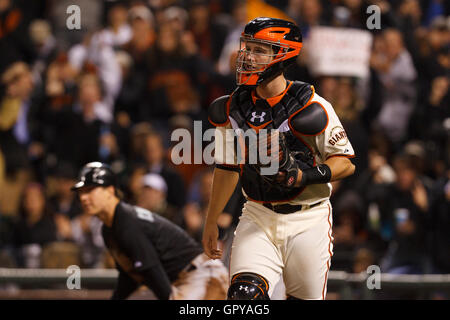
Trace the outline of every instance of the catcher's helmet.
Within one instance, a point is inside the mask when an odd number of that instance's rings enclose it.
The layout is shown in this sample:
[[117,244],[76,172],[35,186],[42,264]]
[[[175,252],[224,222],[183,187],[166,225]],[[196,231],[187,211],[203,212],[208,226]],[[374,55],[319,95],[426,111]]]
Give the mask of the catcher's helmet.
[[109,165],[99,162],[90,162],[83,167],[80,172],[79,180],[71,189],[74,191],[86,186],[109,186],[111,185],[116,186],[116,179],[115,175],[111,169]]
[[[294,63],[302,47],[302,37],[300,29],[294,23],[280,19],[263,17],[259,17],[249,22],[245,27],[240,39],[240,48],[237,61],[236,74],[237,85],[256,86],[267,80],[269,80],[282,72],[288,66]],[[271,61],[267,63],[256,63],[257,66],[248,67],[248,62],[245,57],[249,53],[247,47],[248,42],[258,43],[271,46],[271,54],[265,54],[252,52],[252,54],[258,54],[271,57]]]

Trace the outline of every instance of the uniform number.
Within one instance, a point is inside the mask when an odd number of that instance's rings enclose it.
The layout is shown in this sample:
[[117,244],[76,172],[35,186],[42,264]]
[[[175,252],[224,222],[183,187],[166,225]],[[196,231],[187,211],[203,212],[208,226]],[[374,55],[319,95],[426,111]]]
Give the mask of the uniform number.
[[149,211],[145,209],[137,207],[135,207],[137,213],[137,217],[140,219],[145,220],[150,222],[154,222],[154,218],[152,212]]

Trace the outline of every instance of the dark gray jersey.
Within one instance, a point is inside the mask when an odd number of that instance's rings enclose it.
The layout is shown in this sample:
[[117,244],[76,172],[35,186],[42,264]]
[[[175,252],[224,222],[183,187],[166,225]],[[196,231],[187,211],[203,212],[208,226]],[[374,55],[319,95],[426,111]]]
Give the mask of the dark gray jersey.
[[203,252],[199,244],[182,229],[168,220],[145,209],[120,202],[116,207],[112,227],[103,226],[102,231],[103,238],[121,273],[125,273],[137,283],[145,283],[146,277],[150,276],[154,279],[160,279],[166,283],[175,281],[178,275],[195,257]]

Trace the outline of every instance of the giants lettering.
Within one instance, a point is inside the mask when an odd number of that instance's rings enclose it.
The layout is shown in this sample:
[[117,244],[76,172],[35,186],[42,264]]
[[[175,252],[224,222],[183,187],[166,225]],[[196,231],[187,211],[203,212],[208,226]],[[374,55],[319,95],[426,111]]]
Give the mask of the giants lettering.
[[[339,142],[340,141],[342,142],[338,145],[345,145],[345,144],[347,141],[347,135],[344,129],[340,127],[334,127],[331,133],[330,139],[327,141],[333,146]],[[340,129],[340,131],[339,131],[335,129]]]

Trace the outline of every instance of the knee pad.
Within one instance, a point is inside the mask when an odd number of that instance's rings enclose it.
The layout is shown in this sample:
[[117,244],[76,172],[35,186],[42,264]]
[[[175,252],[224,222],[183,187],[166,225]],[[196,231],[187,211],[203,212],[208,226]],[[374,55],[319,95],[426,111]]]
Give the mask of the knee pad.
[[257,274],[253,273],[238,273],[232,277],[230,286],[228,290],[228,300],[270,300],[268,293],[269,287],[267,280],[263,277]]

